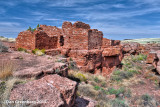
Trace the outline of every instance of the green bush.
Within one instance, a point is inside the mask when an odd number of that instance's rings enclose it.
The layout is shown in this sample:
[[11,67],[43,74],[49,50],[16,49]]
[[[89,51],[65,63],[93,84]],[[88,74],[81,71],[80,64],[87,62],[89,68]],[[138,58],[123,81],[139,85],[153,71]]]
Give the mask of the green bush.
[[38,23],[37,28],[41,26],[39,25]]
[[120,94],[124,94],[125,93],[125,89],[122,87],[118,88],[120,89],[109,88],[107,91],[107,94],[111,94],[109,95],[115,94],[117,98]]
[[147,55],[142,54],[138,54],[140,55],[132,56],[132,61],[135,62],[139,61],[143,61],[147,59]]
[[97,83],[101,82],[98,77],[94,77],[94,81]]
[[32,53],[40,56],[41,56],[45,54],[45,49],[39,50],[40,49],[36,49],[32,50]]
[[118,71],[114,72],[112,76],[111,77],[112,82],[113,81],[117,81],[118,82],[124,79],[128,79],[133,76],[133,73],[128,71],[119,71],[117,72]]
[[115,71],[113,71],[113,75],[118,75],[122,72],[118,70],[117,70]]
[[128,79],[134,76],[134,74],[138,74],[140,73],[136,70],[132,69],[126,69],[126,71],[120,71],[118,70],[113,72],[113,74],[111,76],[111,80],[113,81],[117,81],[118,82],[124,79]]
[[142,100],[147,101],[149,101],[153,99],[147,94],[146,94],[141,96]]
[[19,51],[27,52],[27,50],[23,48],[18,48],[18,52]]
[[26,30],[28,30],[32,32],[33,32],[38,28],[32,28],[29,26],[30,27]]
[[81,95],[93,98],[94,100],[95,96],[97,96],[98,92],[99,91],[96,91],[92,85],[88,84],[80,84],[78,87],[78,93]]
[[94,86],[95,91],[96,90],[100,90],[102,88],[98,86]]
[[126,103],[125,105],[125,101],[120,99],[115,99],[111,101],[111,103],[112,107],[129,107]]
[[76,63],[77,62],[71,61],[70,60],[68,68],[74,70],[78,69]]
[[77,78],[82,82],[82,81],[86,82],[87,80],[87,79],[85,75],[81,73],[78,73],[74,76]]
[[32,50],[32,53],[35,54],[37,53],[35,52],[39,50],[40,49],[36,49]]

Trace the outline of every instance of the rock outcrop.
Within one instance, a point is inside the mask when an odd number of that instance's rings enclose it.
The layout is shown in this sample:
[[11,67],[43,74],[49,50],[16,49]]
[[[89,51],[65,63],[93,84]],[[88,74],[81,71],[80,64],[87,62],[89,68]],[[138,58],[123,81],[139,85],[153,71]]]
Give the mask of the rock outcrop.
[[123,53],[123,54],[130,55],[134,55],[139,54],[140,46],[140,44],[135,42],[129,42],[125,43],[122,43]]
[[159,73],[160,75],[160,50],[156,51],[148,53],[147,58],[147,59],[146,63],[149,64],[154,65],[152,66],[156,69],[157,73]]
[[28,101],[28,105],[36,107],[69,107],[73,106],[76,97],[77,83],[68,79],[55,74],[56,75],[49,75],[42,78],[41,79],[32,81],[25,84],[20,84],[18,85],[11,91],[10,98],[11,101]]

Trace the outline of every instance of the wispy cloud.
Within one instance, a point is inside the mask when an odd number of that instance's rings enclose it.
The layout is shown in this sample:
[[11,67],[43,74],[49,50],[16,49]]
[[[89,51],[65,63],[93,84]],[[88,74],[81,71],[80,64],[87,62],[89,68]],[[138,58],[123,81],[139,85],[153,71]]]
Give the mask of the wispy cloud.
[[[0,15],[4,16],[0,18],[0,26],[4,26],[0,28],[0,34],[10,35],[11,31],[15,36],[22,30],[28,28],[28,26],[34,26],[39,23],[40,24],[54,25],[60,27],[63,21],[70,21],[74,23],[76,21],[82,21],[91,25],[91,27],[103,31],[104,35],[109,38],[115,39],[119,38],[119,39],[131,37],[130,38],[142,37],[138,35],[152,36],[156,34],[157,38],[160,34],[159,30],[160,28],[159,24],[160,10],[160,0],[16,0],[12,1],[6,0],[2,0],[0,3]],[[119,35],[123,35],[122,37]]]
[[84,13],[80,13],[79,15],[79,13],[75,14],[76,18],[78,16],[84,18],[88,20],[95,20],[108,19],[112,19],[112,20],[124,18],[128,18],[136,16],[139,16],[152,13],[156,12],[160,12],[160,8],[159,7],[157,8],[151,8],[139,10],[124,11],[118,12],[102,12],[100,11],[96,12],[98,11],[94,12],[89,12],[89,11]]
[[43,20],[54,21],[60,20],[61,19],[51,18],[46,18]]
[[14,22],[0,22],[0,26],[4,26],[11,27],[16,26],[20,26],[20,23]]

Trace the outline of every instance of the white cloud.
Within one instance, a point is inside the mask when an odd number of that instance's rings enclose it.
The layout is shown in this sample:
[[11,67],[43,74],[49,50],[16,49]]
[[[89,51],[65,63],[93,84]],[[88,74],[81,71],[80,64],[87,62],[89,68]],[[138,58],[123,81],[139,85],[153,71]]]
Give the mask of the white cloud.
[[151,8],[139,10],[126,11],[122,11],[121,13],[121,11],[117,12],[107,12],[109,11],[105,12],[98,11],[94,12],[93,10],[93,12],[87,11],[84,13],[78,13],[73,16],[77,17],[78,16],[84,18],[88,20],[95,20],[110,19],[115,20],[123,18],[128,18],[136,16],[139,16],[152,13],[156,12],[160,12],[160,8],[159,7],[157,8]]
[[20,26],[20,23],[14,22],[0,22],[0,26],[4,26],[5,27],[6,26],[7,27]]
[[54,21],[60,20],[61,19],[51,18],[46,18],[43,20]]

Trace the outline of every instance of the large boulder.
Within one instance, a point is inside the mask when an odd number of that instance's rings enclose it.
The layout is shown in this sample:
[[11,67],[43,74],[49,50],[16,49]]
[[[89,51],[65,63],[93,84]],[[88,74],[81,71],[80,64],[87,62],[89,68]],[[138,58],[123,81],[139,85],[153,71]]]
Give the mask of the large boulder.
[[41,79],[32,81],[25,84],[22,84],[15,86],[11,92],[10,97],[11,102],[12,101],[34,101],[37,103],[29,103],[27,104],[36,107],[69,107],[73,106],[73,105],[75,101],[76,94],[77,84],[76,82],[72,81],[67,78],[62,77],[56,74],[54,75],[49,75],[42,78]]

